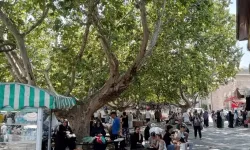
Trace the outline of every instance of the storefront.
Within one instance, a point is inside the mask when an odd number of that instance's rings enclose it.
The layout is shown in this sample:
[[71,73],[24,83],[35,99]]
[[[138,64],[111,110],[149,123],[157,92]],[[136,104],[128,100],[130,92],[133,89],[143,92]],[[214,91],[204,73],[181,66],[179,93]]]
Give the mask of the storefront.
[[27,150],[25,149],[34,150],[41,150],[42,143],[43,117],[43,109],[54,109],[69,108],[75,105],[76,102],[74,98],[66,97],[55,94],[39,88],[24,84],[16,83],[0,83],[0,111],[1,131],[2,135],[0,139],[0,147],[8,149],[12,149]]
[[241,100],[239,99],[235,96],[230,96],[232,97],[228,97],[224,102],[224,106],[228,106],[225,108],[231,110],[232,109],[243,108],[244,107],[246,102],[244,101],[246,100]]

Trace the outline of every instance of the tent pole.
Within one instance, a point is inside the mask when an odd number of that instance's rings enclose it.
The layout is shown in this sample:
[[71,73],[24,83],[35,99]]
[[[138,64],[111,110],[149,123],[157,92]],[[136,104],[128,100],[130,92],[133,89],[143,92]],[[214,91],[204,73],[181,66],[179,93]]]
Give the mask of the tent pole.
[[42,134],[43,128],[43,108],[39,107],[38,109],[37,120],[37,130],[36,145],[36,150],[41,150],[42,148],[42,136],[43,132]]
[[52,124],[52,115],[53,111],[51,109],[50,111],[50,118],[49,125],[49,129],[48,133],[49,131],[48,136],[48,148],[46,149],[51,150],[51,130],[52,126],[51,128]]

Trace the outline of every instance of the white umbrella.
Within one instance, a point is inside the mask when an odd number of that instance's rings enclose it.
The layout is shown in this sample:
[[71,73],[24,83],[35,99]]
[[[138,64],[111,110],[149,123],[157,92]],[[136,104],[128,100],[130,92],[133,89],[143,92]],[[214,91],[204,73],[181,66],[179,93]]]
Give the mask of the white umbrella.
[[155,132],[157,134],[161,134],[165,131],[161,128],[159,127],[153,127],[149,130],[150,134],[153,132]]
[[32,112],[34,113],[28,113],[22,117],[24,118],[24,119],[28,121],[37,121],[37,117],[38,117],[36,112]]

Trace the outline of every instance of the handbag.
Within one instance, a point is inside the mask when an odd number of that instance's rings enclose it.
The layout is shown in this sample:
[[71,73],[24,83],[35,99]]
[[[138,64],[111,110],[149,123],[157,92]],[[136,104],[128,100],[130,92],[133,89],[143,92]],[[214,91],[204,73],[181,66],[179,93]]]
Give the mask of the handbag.
[[201,123],[200,128],[202,131],[203,129],[203,125]]
[[100,144],[106,144],[106,140],[104,136],[96,136],[96,142]]
[[200,129],[203,130],[203,122],[201,122],[200,125]]
[[76,137],[75,134],[67,134],[66,136],[68,139]]

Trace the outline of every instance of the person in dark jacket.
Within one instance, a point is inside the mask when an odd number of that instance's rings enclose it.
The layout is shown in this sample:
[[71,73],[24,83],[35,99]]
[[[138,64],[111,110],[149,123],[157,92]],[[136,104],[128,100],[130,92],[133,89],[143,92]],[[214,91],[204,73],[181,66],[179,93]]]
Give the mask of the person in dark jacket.
[[234,116],[230,110],[228,114],[228,120],[229,118],[228,122],[229,120],[229,125],[228,126],[229,128],[233,128]]
[[131,143],[131,149],[137,149],[144,148],[144,146],[142,144],[143,140],[143,136],[140,132],[140,127],[135,127],[135,132],[132,134],[130,139]]
[[129,131],[128,117],[129,116],[125,113],[127,112],[123,112],[122,119],[122,134],[126,137],[128,137]]
[[248,127],[248,124],[246,123],[247,117],[247,111],[246,110],[242,112],[243,121],[244,127]]
[[95,126],[95,121],[94,116],[91,117],[90,126],[90,136],[92,136],[93,130]]
[[71,128],[68,126],[68,122],[69,121],[65,120],[64,121],[59,127],[59,129],[56,136],[55,146],[55,150],[65,150],[69,145],[70,150],[71,150],[75,149],[75,145],[74,141],[68,139],[67,137],[67,133],[73,134],[71,133],[73,133]]
[[106,136],[106,132],[102,123],[101,120],[97,119],[96,123],[92,130],[91,136],[95,136],[101,134],[105,137]]
[[150,131],[150,123],[148,123],[144,131],[144,137],[147,142],[150,136],[149,129]]
[[156,118],[157,122],[160,122],[160,112],[157,110],[156,109],[154,116],[155,114],[155,120]]
[[210,126],[209,125],[209,116],[208,111],[205,111],[203,115],[204,121],[205,128],[206,127]]
[[174,150],[175,148],[175,147],[172,143],[171,145],[172,141],[172,140],[171,136],[172,138],[173,126],[172,125],[168,125],[166,128],[166,132],[163,138],[163,140],[164,140],[166,144],[167,150]]
[[[94,127],[91,135],[97,137],[104,137],[106,136],[106,132],[105,132],[103,124],[102,124],[101,120],[97,119],[96,123]],[[96,150],[105,150],[107,146],[107,144],[105,143],[98,143],[97,139],[95,139],[94,144],[94,145],[93,149]]]
[[217,111],[217,128],[222,128],[222,118],[220,114],[220,111]]
[[202,133],[201,132],[202,128],[201,125],[202,121],[201,117],[197,112],[196,110],[194,113],[193,120],[192,118],[193,122],[194,132],[195,139],[197,136],[197,131],[199,134],[200,140],[202,137]]

